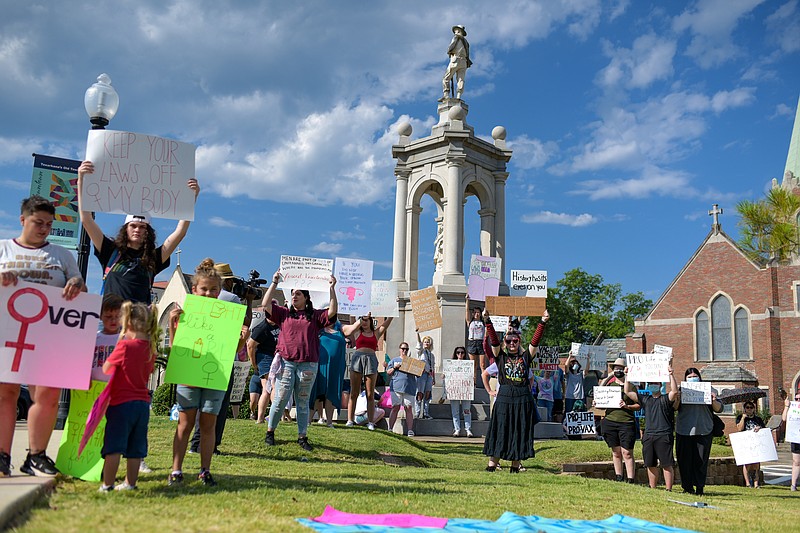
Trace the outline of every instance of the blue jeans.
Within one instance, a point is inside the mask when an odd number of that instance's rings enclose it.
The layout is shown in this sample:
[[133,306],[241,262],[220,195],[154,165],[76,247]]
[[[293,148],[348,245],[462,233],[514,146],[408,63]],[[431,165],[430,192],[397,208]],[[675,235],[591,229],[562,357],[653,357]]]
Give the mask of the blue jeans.
[[294,392],[296,401],[295,405],[297,414],[298,436],[305,436],[307,432],[309,413],[309,399],[317,374],[318,362],[297,362],[285,360],[282,373],[276,379],[276,393],[277,397],[270,407],[268,429],[270,431],[274,431],[284,410],[287,403]]
[[537,405],[541,407],[546,407],[546,422],[552,421],[552,414],[554,402],[550,400],[537,399]]
[[464,424],[465,431],[470,431],[472,419],[471,414],[471,400],[450,400],[451,414],[453,422],[454,431],[460,431],[460,421],[461,415],[463,412]]

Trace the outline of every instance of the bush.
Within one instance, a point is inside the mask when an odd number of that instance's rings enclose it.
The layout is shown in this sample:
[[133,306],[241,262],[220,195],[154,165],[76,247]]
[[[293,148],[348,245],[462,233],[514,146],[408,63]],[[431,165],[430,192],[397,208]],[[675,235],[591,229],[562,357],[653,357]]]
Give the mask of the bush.
[[173,396],[173,389],[174,385],[167,383],[163,383],[157,387],[153,394],[152,401],[152,410],[153,414],[161,416],[169,416],[174,401]]

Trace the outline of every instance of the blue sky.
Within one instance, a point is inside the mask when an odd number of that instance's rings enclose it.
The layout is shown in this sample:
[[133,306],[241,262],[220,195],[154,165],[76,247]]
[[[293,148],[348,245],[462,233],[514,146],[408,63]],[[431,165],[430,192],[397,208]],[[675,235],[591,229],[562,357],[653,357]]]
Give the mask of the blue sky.
[[[280,254],[366,258],[375,261],[375,279],[391,278],[394,195],[392,144],[397,141],[396,124],[410,120],[416,138],[428,135],[434,121],[453,23],[466,25],[474,64],[467,74],[468,123],[485,139],[496,125],[505,126],[513,154],[507,188],[507,269],[547,269],[551,284],[575,266],[656,300],[711,229],[708,211],[715,202],[724,209],[722,229],[737,238],[735,204],[742,199],[757,199],[783,171],[800,89],[800,7],[797,0],[705,0],[686,2],[609,1],[409,2],[259,2],[207,1],[23,2],[0,0],[0,187],[0,238],[18,235],[18,202],[29,190],[33,152],[82,159],[88,126],[82,94],[101,72],[109,73],[120,96],[120,109],[110,128],[171,137],[197,145],[197,175],[202,187],[195,220],[182,247],[181,265],[189,272],[206,255],[230,264],[240,276],[256,267],[266,278],[277,268]],[[421,285],[432,276],[435,207],[428,201],[421,224]],[[466,204],[466,257],[478,251],[477,199]],[[100,214],[97,220],[107,233],[115,232],[122,217]],[[100,269],[92,258],[88,280],[93,291],[99,288]],[[173,228],[174,221],[158,220],[154,224],[162,240]]]

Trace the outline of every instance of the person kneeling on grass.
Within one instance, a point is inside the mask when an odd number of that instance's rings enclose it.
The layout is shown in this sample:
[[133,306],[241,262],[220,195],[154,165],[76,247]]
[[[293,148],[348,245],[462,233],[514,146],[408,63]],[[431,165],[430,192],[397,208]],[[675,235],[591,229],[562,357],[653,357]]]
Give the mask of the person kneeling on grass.
[[662,383],[648,383],[647,388],[651,395],[641,395],[635,391],[631,382],[626,380],[624,390],[628,398],[638,403],[644,408],[646,423],[642,444],[642,452],[644,463],[647,468],[649,484],[650,488],[656,488],[659,478],[658,463],[664,472],[664,479],[667,491],[671,491],[674,479],[674,457],[673,453],[674,437],[674,413],[678,406],[678,389],[672,367],[669,367],[670,385],[667,397],[661,394]]
[[161,341],[161,330],[158,325],[157,311],[155,307],[148,308],[144,303],[123,302],[121,315],[123,335],[108,358],[103,364],[103,371],[107,374],[114,373],[110,385],[110,401],[106,416],[106,425],[102,455],[104,459],[103,480],[99,492],[106,493],[112,491],[122,455],[127,458],[126,480],[114,488],[118,490],[131,490],[136,489],[140,465],[148,450],[147,434],[150,408],[148,380],[154,369],[155,356]]
[[[752,431],[757,432],[765,427],[763,419],[756,414],[755,405],[752,401],[744,402],[744,414],[737,415],[736,424],[738,431]],[[760,475],[760,462],[742,465],[743,474],[747,488],[760,488],[759,473]]]

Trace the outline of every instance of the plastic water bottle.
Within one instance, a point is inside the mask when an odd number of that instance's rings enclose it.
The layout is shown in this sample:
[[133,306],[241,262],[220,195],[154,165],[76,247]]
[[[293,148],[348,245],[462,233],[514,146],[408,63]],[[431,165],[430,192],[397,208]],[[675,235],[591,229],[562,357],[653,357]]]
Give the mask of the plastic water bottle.
[[174,404],[171,409],[170,412],[170,420],[175,421],[179,420],[179,413],[177,404]]

